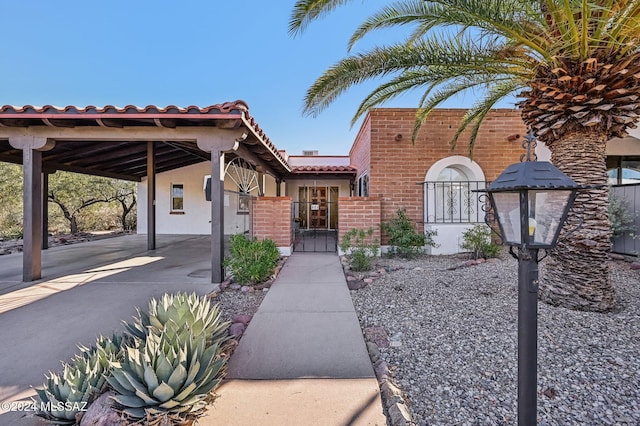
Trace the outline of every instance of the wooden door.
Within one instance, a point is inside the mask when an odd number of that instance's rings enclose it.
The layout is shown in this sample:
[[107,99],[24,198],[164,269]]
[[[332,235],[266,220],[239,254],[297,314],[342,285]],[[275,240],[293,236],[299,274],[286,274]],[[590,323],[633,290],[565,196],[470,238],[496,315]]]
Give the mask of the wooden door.
[[311,194],[310,199],[310,229],[326,229],[328,225],[328,215],[327,192],[327,187],[317,187],[315,188],[309,188]]

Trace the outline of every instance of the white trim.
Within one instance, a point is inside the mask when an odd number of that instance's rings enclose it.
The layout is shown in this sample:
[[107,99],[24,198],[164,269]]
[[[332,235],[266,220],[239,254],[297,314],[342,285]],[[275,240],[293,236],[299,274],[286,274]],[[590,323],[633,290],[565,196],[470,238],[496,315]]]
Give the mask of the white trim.
[[291,256],[291,255],[293,251],[292,246],[278,246],[278,250],[279,250],[281,256],[285,256],[286,257]]
[[[427,172],[425,178],[425,182],[435,182],[443,170],[448,167],[455,167],[461,169],[467,176],[470,181],[476,181],[485,182],[485,176],[481,167],[475,162],[469,158],[464,156],[457,155],[444,158],[438,161],[431,166]],[[436,198],[436,190],[425,184],[423,190],[423,221],[428,224],[430,216],[435,218]]]
[[456,155],[444,158],[433,164],[426,173],[425,181],[436,181],[443,170],[448,167],[456,167],[461,169],[468,177],[472,181],[485,181],[485,176],[483,170],[476,162],[465,156]]
[[[425,185],[424,190],[424,198],[423,213],[425,224],[425,231],[434,230],[439,233],[433,239],[439,246],[427,248],[427,253],[432,254],[450,254],[457,253],[461,251],[460,247],[461,235],[467,229],[474,225],[471,223],[428,223],[430,217],[436,217],[436,188]],[[442,171],[450,166],[461,170],[467,177],[471,181],[485,182],[485,176],[481,166],[469,158],[464,156],[455,155],[439,160],[430,167],[425,176],[425,182],[436,182]]]
[[[185,211],[185,187],[184,183],[172,182],[170,184],[170,213],[184,213]],[[174,206],[174,198],[182,198],[182,209],[175,209]],[[182,189],[182,197],[174,197],[174,188],[176,187],[181,187]]]

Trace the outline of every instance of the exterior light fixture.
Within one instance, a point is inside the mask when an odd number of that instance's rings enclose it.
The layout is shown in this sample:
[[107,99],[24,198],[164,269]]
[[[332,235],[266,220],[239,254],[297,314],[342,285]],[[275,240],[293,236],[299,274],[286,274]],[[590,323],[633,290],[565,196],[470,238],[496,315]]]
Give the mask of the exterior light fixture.
[[511,165],[486,189],[494,214],[497,218],[503,240],[507,245],[530,249],[549,249],[555,246],[568,213],[573,205],[579,185],[549,162],[526,161]]
[[484,190],[488,195],[493,213],[498,222],[503,242],[511,246],[509,251],[519,262],[518,287],[518,426],[536,425],[537,403],[537,310],[539,249],[552,249],[557,243],[560,232],[569,212],[573,205],[578,190],[583,188],[549,162],[529,161],[533,137],[528,135],[527,161],[511,165],[493,182]]

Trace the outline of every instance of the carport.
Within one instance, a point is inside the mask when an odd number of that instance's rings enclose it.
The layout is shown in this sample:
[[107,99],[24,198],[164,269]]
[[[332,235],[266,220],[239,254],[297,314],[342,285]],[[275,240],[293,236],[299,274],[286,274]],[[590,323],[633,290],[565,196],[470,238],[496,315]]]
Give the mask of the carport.
[[206,161],[211,162],[211,175],[220,178],[211,180],[211,282],[218,283],[224,279],[222,264],[224,232],[223,195],[224,165],[238,156],[252,163],[260,172],[269,174],[279,182],[291,171],[286,161],[248,112],[248,106],[243,100],[204,107],[191,106],[186,108],[171,106],[163,108],[155,106],[98,107],[4,106],[0,108],[0,161],[24,165],[24,222],[23,281],[33,281],[42,278],[42,249],[46,248],[47,204],[47,189],[48,175],[59,170],[136,181],[146,177],[150,196],[147,197],[147,250],[156,250],[155,212],[155,175],[159,173]]

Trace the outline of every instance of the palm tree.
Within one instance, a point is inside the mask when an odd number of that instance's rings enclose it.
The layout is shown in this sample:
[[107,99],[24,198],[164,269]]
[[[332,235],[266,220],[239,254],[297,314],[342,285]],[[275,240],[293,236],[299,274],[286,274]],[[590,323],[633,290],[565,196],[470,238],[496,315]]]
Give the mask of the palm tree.
[[[549,303],[582,310],[607,311],[616,305],[616,297],[609,276],[610,229],[607,210],[608,194],[605,154],[606,141],[623,135],[640,117],[640,0],[442,0],[430,1],[406,0],[389,5],[363,22],[349,41],[350,50],[362,37],[377,29],[413,25],[413,33],[405,40],[347,56],[326,70],[309,89],[305,98],[305,112],[312,115],[319,113],[350,87],[374,78],[385,77],[386,81],[376,88],[363,100],[355,114],[354,121],[369,109],[410,90],[423,90],[416,118],[414,138],[431,111],[447,99],[466,91],[481,92],[480,99],[466,113],[451,144],[456,142],[465,129],[470,130],[470,153],[473,148],[478,129],[488,111],[499,101],[514,94],[523,99],[519,102],[524,122],[551,151],[554,164],[580,184],[596,185],[578,197],[575,209],[583,219],[582,226],[558,245],[546,265],[539,297]],[[298,0],[293,8],[289,31],[296,35],[313,22],[349,0]]]

